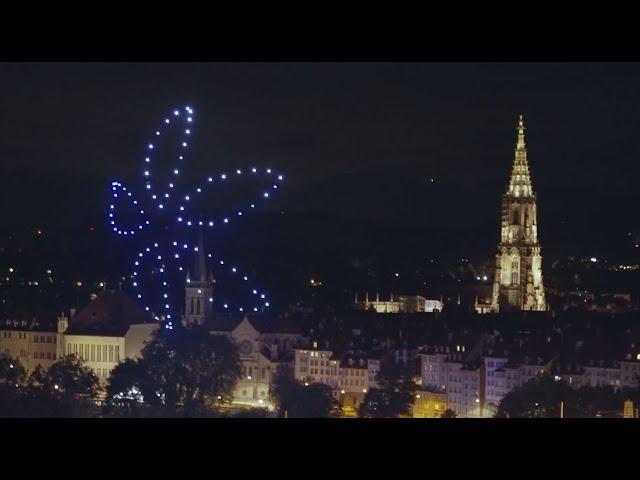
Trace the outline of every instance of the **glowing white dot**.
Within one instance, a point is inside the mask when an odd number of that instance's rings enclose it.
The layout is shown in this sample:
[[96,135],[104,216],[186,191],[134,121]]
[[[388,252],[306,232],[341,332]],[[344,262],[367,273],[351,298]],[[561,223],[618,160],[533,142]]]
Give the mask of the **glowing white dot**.
[[241,170],[239,169],[237,169],[236,172],[237,174],[241,174]]
[[173,112],[175,116],[178,116],[179,115],[179,111],[177,110],[176,110]]
[[283,176],[281,175],[279,175],[278,178],[278,180],[283,180]]
[[149,163],[150,162],[150,158],[148,157],[146,157],[145,160],[145,162]]
[[178,169],[174,169],[174,172],[173,170],[174,175],[178,175],[179,174],[179,170]]
[[226,174],[221,174],[221,179],[224,179],[222,180],[226,179]]
[[208,225],[211,227],[215,226],[214,225],[214,222],[213,221],[209,221]]
[[269,175],[271,173],[271,169],[268,168],[266,171]]
[[158,205],[160,209],[163,209],[163,204],[160,204]]
[[185,132],[187,135],[190,134],[190,130],[188,129],[186,129]]
[[149,171],[144,171],[144,175],[147,176],[149,176]]
[[182,142],[182,146],[185,147],[187,146],[187,142]]
[[228,223],[228,219],[226,217],[224,220],[224,223]]
[[148,147],[149,149],[153,149],[154,147],[154,145],[153,144],[149,144]]
[[268,198],[269,197],[269,193],[267,192],[265,192],[264,195],[265,198]]
[[158,137],[160,134],[160,133],[161,132],[157,131],[155,132]]
[[185,196],[185,200],[188,201],[190,200],[190,196],[186,195],[188,196]]
[[232,272],[236,273],[234,272],[236,272],[236,268],[234,268],[236,267],[232,268]]
[[192,118],[190,117],[188,117],[187,120],[188,122],[192,122]]
[[213,180],[212,176],[211,178],[210,176],[208,179],[209,182],[212,182]]
[[256,168],[252,168],[252,172],[255,173],[257,172],[257,169]]
[[165,123],[168,124],[170,123],[170,120],[169,119],[165,119]]

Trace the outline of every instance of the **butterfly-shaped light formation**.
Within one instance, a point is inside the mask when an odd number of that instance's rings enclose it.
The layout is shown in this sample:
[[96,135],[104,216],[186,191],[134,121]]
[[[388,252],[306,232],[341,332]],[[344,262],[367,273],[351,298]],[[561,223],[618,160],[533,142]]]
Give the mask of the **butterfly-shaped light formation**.
[[[108,210],[108,219],[112,230],[120,236],[133,237],[140,240],[131,275],[131,284],[138,300],[157,321],[164,320],[165,328],[172,329],[178,313],[177,300],[170,297],[171,287],[183,286],[188,268],[183,262],[189,261],[191,253],[198,253],[198,242],[194,241],[194,230],[210,229],[228,224],[234,219],[255,208],[258,201],[225,216],[216,217],[193,213],[189,207],[205,190],[244,176],[258,177],[268,183],[259,196],[262,201],[268,200],[283,180],[283,175],[274,173],[270,168],[237,169],[231,173],[223,173],[205,178],[203,182],[188,192],[180,192],[181,176],[189,149],[194,123],[194,110],[188,106],[174,110],[163,120],[161,128],[155,131],[146,146],[142,174],[144,181],[141,193],[136,194],[116,180],[111,183],[112,202]],[[259,312],[271,305],[265,293],[249,285],[249,276],[234,265],[214,256],[212,252],[206,252],[206,259],[219,267],[228,269],[228,273],[244,282],[251,302],[247,305],[226,303],[216,298],[221,308],[231,311],[244,312]],[[160,179],[161,175],[154,176],[153,161],[159,149],[158,140],[171,131],[178,131],[177,164],[169,173],[169,178],[164,184]],[[127,201],[127,208],[132,211],[136,220],[125,226],[119,218],[119,208],[116,203]],[[182,285],[173,285],[170,277],[174,277]]]

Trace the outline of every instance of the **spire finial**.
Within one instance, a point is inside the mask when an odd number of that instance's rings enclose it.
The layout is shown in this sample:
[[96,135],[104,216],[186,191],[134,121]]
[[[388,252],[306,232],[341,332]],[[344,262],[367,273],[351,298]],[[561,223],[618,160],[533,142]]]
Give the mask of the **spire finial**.
[[198,248],[198,253],[195,266],[194,277],[197,281],[206,282],[207,279],[206,264],[204,248],[204,235],[203,228],[199,229]]
[[518,130],[518,134],[517,149],[521,149],[525,147],[524,134],[525,128],[524,124],[523,115],[519,115]]

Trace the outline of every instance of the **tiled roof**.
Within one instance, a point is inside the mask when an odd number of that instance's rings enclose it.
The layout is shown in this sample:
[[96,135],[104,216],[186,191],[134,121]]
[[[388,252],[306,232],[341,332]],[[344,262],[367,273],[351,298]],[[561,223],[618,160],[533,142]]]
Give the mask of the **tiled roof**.
[[66,333],[72,335],[120,336],[124,336],[131,324],[152,323],[151,317],[129,297],[122,291],[105,291],[100,294],[75,316],[69,323],[69,327]]

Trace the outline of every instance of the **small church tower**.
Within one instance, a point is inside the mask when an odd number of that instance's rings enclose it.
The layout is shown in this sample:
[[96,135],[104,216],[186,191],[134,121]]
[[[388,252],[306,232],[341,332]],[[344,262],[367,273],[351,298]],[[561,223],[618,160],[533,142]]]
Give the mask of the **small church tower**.
[[509,184],[502,200],[501,235],[497,256],[492,299],[492,308],[496,311],[507,309],[542,311],[547,309],[543,284],[541,248],[538,240],[536,195],[533,190],[530,176],[524,132],[525,128],[522,116],[520,116],[517,130],[518,135],[514,161]]
[[202,325],[212,312],[213,290],[215,281],[211,275],[207,276],[204,246],[203,233],[201,228],[199,235],[199,240],[197,248],[194,275],[187,273],[185,288],[185,313],[183,323],[186,326],[195,324]]

